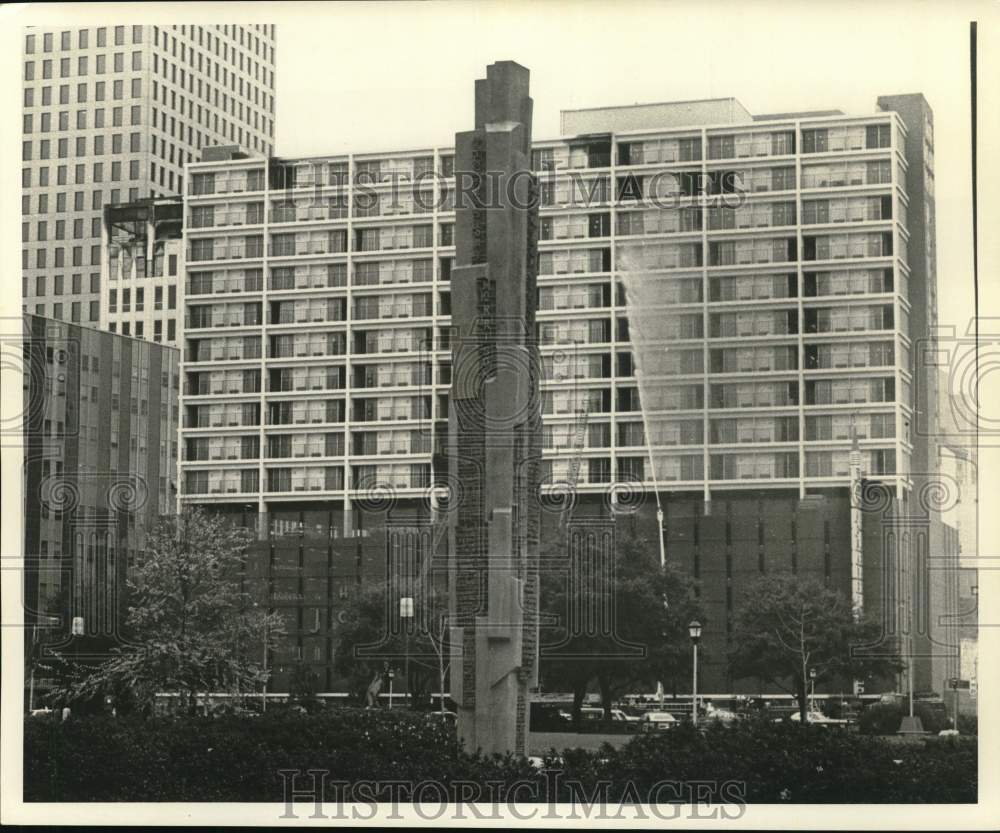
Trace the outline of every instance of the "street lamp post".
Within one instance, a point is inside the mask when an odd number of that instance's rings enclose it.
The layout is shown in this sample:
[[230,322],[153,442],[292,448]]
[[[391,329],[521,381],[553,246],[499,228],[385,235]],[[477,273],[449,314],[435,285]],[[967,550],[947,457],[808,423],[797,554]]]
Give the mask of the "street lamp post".
[[809,671],[810,685],[810,694],[806,717],[808,722],[810,713],[811,713],[814,707],[815,689],[815,682],[817,675],[816,669],[812,667]]
[[[657,681],[657,693],[659,701],[659,705],[660,711],[663,711],[664,705],[664,698],[665,690],[662,681]],[[669,601],[665,595],[662,600],[665,617],[669,617]],[[668,639],[668,634],[666,628],[662,633],[664,640]],[[660,517],[662,527],[662,511],[658,511],[658,517]],[[662,558],[663,553],[661,548],[661,565],[663,562]]]
[[404,657],[404,679],[406,687],[406,700],[412,709],[412,699],[409,672],[409,641],[410,627],[413,620],[414,612],[414,601],[412,597],[402,597],[400,600],[400,617],[403,624],[405,652]]
[[692,716],[693,724],[697,727],[698,719],[697,671],[698,669],[698,644],[700,639],[702,628],[701,623],[696,620],[692,620],[689,624],[689,634],[692,642],[693,650],[693,667],[692,690]]
[[391,711],[393,703],[393,693],[394,671],[391,667],[388,671],[389,685],[389,705],[388,707]]

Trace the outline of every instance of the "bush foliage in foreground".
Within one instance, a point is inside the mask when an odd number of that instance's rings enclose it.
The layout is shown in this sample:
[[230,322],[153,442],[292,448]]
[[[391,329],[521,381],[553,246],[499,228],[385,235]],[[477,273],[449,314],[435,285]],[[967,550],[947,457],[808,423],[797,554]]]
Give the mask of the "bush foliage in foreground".
[[[459,749],[453,730],[414,713],[337,709],[306,716],[277,712],[258,717],[118,719],[102,717],[68,721],[29,719],[25,727],[25,801],[284,801],[282,769],[302,771],[297,788],[308,787],[306,770],[328,770],[327,782],[437,782],[453,797],[458,782],[520,784],[517,800],[561,801],[597,795],[611,801],[690,800],[691,794],[673,789],[655,791],[662,782],[714,781],[734,784],[723,796],[749,802],[976,802],[977,793],[977,745],[974,738],[930,739],[904,743],[819,727],[766,723],[706,727],[702,734],[686,724],[661,735],[639,735],[620,751],[606,746],[599,752],[568,750],[545,757],[549,773],[521,758],[469,756]],[[373,800],[373,792],[348,794],[328,788],[326,800]],[[526,794],[525,780],[536,792]],[[483,800],[502,793],[483,793]]]

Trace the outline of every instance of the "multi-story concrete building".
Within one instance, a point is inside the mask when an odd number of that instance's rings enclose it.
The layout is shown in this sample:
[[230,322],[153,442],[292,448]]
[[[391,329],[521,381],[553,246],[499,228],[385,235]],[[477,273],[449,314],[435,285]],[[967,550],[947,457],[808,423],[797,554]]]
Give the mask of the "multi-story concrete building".
[[274,26],[139,26],[27,29],[24,38],[22,182],[22,293],[25,312],[95,326],[100,322],[102,215],[103,206],[183,192],[183,166],[212,145],[238,143],[256,153],[271,154],[274,144]]
[[[64,322],[26,315],[24,338],[24,507],[26,620],[32,645],[58,648],[68,638],[70,618],[80,617],[90,645],[106,649],[118,638],[124,612],[126,568],[158,516],[174,512],[177,493],[177,441],[179,381],[179,353],[175,349]],[[44,617],[58,616],[54,624]]]
[[[931,384],[912,350],[911,296],[934,305],[933,234],[929,109],[920,95],[880,99],[877,112],[859,117],[832,111],[754,116],[732,99],[563,113],[564,139],[535,142],[534,166],[541,180],[538,335],[543,359],[544,492],[574,487],[579,511],[619,509],[627,492],[641,522],[658,538],[654,509],[663,506],[665,552],[699,577],[709,621],[704,638],[710,685],[726,688],[725,643],[741,583],[764,570],[789,570],[816,575],[887,617],[888,638],[910,637],[910,615],[926,567],[912,556],[926,527],[900,532],[917,500],[910,462],[926,440],[912,431],[915,389]],[[322,517],[331,537],[360,534],[390,502],[396,512],[427,513],[446,468],[437,457],[446,429],[451,371],[449,301],[455,178],[452,149],[438,149],[293,160],[206,162],[189,165],[185,201],[185,295],[182,499],[256,515],[263,538]],[[866,513],[864,534],[852,535],[850,487],[852,439],[857,438],[863,476],[880,482],[888,516]],[[914,257],[910,229],[918,215],[922,250]],[[924,665],[913,686],[939,688]],[[922,337],[934,313],[926,308],[920,315]]]

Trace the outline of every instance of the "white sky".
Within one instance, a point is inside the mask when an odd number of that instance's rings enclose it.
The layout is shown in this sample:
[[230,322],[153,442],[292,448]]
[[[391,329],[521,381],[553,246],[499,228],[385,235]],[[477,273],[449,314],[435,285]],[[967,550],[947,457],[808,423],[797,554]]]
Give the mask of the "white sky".
[[753,113],[838,108],[848,113],[873,113],[878,95],[923,92],[935,113],[940,322],[966,328],[972,310],[971,211],[968,23],[976,8],[924,3],[757,4],[724,2],[705,5],[604,0],[600,2],[338,4],[280,15],[277,37],[276,153],[285,156],[425,147],[452,143],[455,132],[472,126],[473,83],[493,60],[513,59],[530,68],[536,139],[559,135],[559,109],[713,97],[736,97]]

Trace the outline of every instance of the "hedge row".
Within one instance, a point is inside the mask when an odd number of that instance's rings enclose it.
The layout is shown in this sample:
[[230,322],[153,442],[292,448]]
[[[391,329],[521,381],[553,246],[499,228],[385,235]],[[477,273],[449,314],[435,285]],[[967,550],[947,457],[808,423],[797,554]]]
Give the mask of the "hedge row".
[[309,787],[308,770],[326,770],[327,800],[389,800],[391,792],[378,793],[379,786],[436,782],[448,796],[474,800],[503,799],[503,786],[477,793],[469,784],[519,785],[517,800],[560,801],[595,795],[614,801],[687,801],[707,797],[690,786],[695,782],[714,784],[708,798],[749,802],[975,802],[977,794],[977,747],[975,739],[929,739],[904,744],[821,727],[756,722],[729,727],[711,724],[701,732],[686,724],[663,734],[637,736],[619,751],[606,746],[598,752],[568,750],[548,755],[541,770],[525,758],[472,756],[461,751],[452,728],[414,713],[337,709],[313,715],[273,714],[257,717],[119,719],[28,720],[25,729],[25,801],[285,801],[283,769],[301,772],[296,788]]

